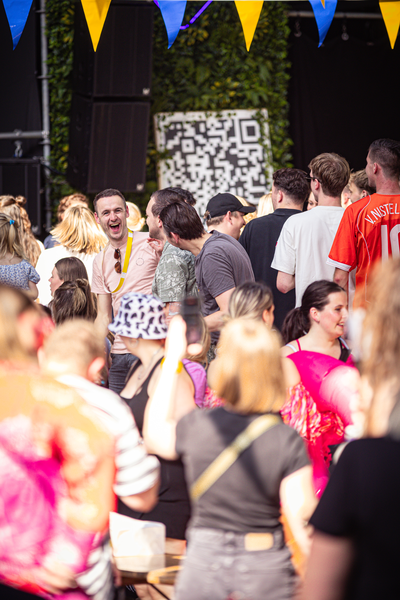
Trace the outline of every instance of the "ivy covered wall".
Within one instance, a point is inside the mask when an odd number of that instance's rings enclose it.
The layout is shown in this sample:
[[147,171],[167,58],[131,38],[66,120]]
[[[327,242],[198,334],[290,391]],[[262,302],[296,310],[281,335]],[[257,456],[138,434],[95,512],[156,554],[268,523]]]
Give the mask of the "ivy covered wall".
[[[155,8],[154,29],[152,103],[152,113],[174,111],[267,108],[269,113],[269,121],[272,146],[272,163],[274,168],[290,166],[291,156],[291,142],[288,136],[288,114],[287,93],[290,67],[287,56],[289,30],[286,13],[287,8],[284,2],[265,1],[250,52],[246,51],[241,25],[234,2],[224,2],[215,0],[194,24],[187,29],[181,31],[171,49],[167,50],[167,35],[160,11]],[[66,169],[68,150],[68,121],[71,99],[71,79],[73,48],[73,28],[74,4],[72,0],[47,0],[46,7],[48,29],[52,158],[52,166],[64,173]],[[131,196],[143,209],[151,193],[157,187],[156,168],[157,153],[154,142],[153,119],[151,119],[147,160],[147,181],[145,194]],[[185,17],[185,23],[203,6],[204,1],[188,2]],[[70,191],[60,176],[55,182],[53,197],[58,197]]]
[[[48,40],[48,66],[49,84],[50,118],[51,164],[56,171],[65,174],[67,166],[69,126],[69,118],[72,95],[73,42],[74,22],[74,2],[70,0],[46,0],[46,32]],[[74,190],[65,182],[65,176],[53,174],[51,195],[53,200],[58,200]]]
[[[193,25],[181,31],[171,49],[167,50],[167,36],[160,12],[156,10],[154,33],[152,104],[152,113],[176,111],[268,108],[272,146],[272,165],[276,168],[290,165],[291,157],[290,151],[291,143],[288,137],[288,113],[287,94],[289,77],[288,46],[289,27],[287,21],[287,7],[284,2],[268,1],[264,3],[250,51],[246,50],[242,28],[234,2],[214,1]],[[184,16],[187,23],[205,2],[189,2]]]

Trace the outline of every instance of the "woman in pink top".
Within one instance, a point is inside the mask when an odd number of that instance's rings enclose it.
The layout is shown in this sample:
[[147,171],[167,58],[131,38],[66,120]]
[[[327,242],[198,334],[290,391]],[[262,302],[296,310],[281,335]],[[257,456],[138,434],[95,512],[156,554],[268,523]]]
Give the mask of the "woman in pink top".
[[[351,352],[345,341],[341,338],[348,315],[346,292],[334,282],[322,280],[309,284],[303,296],[301,306],[292,310],[287,316],[283,325],[282,334],[287,343],[282,350],[283,356],[291,359],[299,372],[302,383],[313,399],[320,416],[318,428],[323,434],[320,438],[318,446],[313,447],[314,476],[317,481],[317,489],[322,493],[328,478],[328,468],[331,458],[328,446],[341,443],[344,436],[344,428],[351,423],[349,404],[352,396],[357,393],[358,372],[354,367]],[[288,407],[288,418],[293,419],[293,406]]]

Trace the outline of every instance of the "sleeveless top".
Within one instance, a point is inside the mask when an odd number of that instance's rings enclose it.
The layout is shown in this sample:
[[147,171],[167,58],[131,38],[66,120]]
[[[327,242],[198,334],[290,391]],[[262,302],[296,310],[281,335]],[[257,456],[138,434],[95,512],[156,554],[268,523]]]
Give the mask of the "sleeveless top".
[[[352,422],[349,402],[351,395],[345,376],[349,370],[355,369],[350,350],[342,339],[338,338],[341,348],[340,359],[318,352],[302,350],[297,339],[299,350],[287,356],[295,365],[299,373],[302,382],[316,403],[319,411],[332,411],[339,415],[345,427]],[[287,345],[293,349],[293,345]]]
[[[147,513],[140,513],[131,509],[120,500],[118,502],[118,513],[137,519],[161,522],[166,525],[166,536],[175,539],[185,539],[186,526],[190,517],[190,502],[185,480],[182,460],[169,461],[157,456],[161,467],[161,479],[158,503],[153,510]],[[121,397],[130,407],[140,433],[142,436],[145,409],[149,398],[148,387],[151,379],[162,358],[160,358],[156,363],[144,381],[140,390],[131,398]],[[127,380],[141,364],[139,360],[132,365]]]
[[[338,360],[342,362],[347,363],[351,354],[351,349],[347,346],[346,342],[339,337],[338,339],[340,346],[341,352]],[[285,345],[289,347],[295,352],[300,351],[302,351],[299,340],[297,338],[296,343],[297,343],[298,349],[297,349],[292,345],[288,343],[288,344]]]

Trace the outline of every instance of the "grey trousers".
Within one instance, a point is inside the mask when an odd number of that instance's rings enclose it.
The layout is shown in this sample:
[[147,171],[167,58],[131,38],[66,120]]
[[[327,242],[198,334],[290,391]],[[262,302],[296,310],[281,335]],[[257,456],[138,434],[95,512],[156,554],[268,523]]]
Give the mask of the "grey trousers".
[[297,579],[290,558],[290,552],[284,543],[282,530],[274,532],[274,545],[270,550],[247,551],[244,546],[244,534],[219,530],[195,528],[188,533],[188,550],[183,569],[179,574],[176,589],[176,600],[287,600],[292,598]]

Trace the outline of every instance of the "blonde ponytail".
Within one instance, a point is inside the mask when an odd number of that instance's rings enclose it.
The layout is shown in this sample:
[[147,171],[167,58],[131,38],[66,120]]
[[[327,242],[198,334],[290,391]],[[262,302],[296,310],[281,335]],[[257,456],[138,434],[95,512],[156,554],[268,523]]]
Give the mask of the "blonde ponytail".
[[9,217],[8,214],[0,213],[0,259],[7,255],[6,254],[16,255],[24,260],[25,254],[20,240],[18,231],[19,225],[19,221]]

